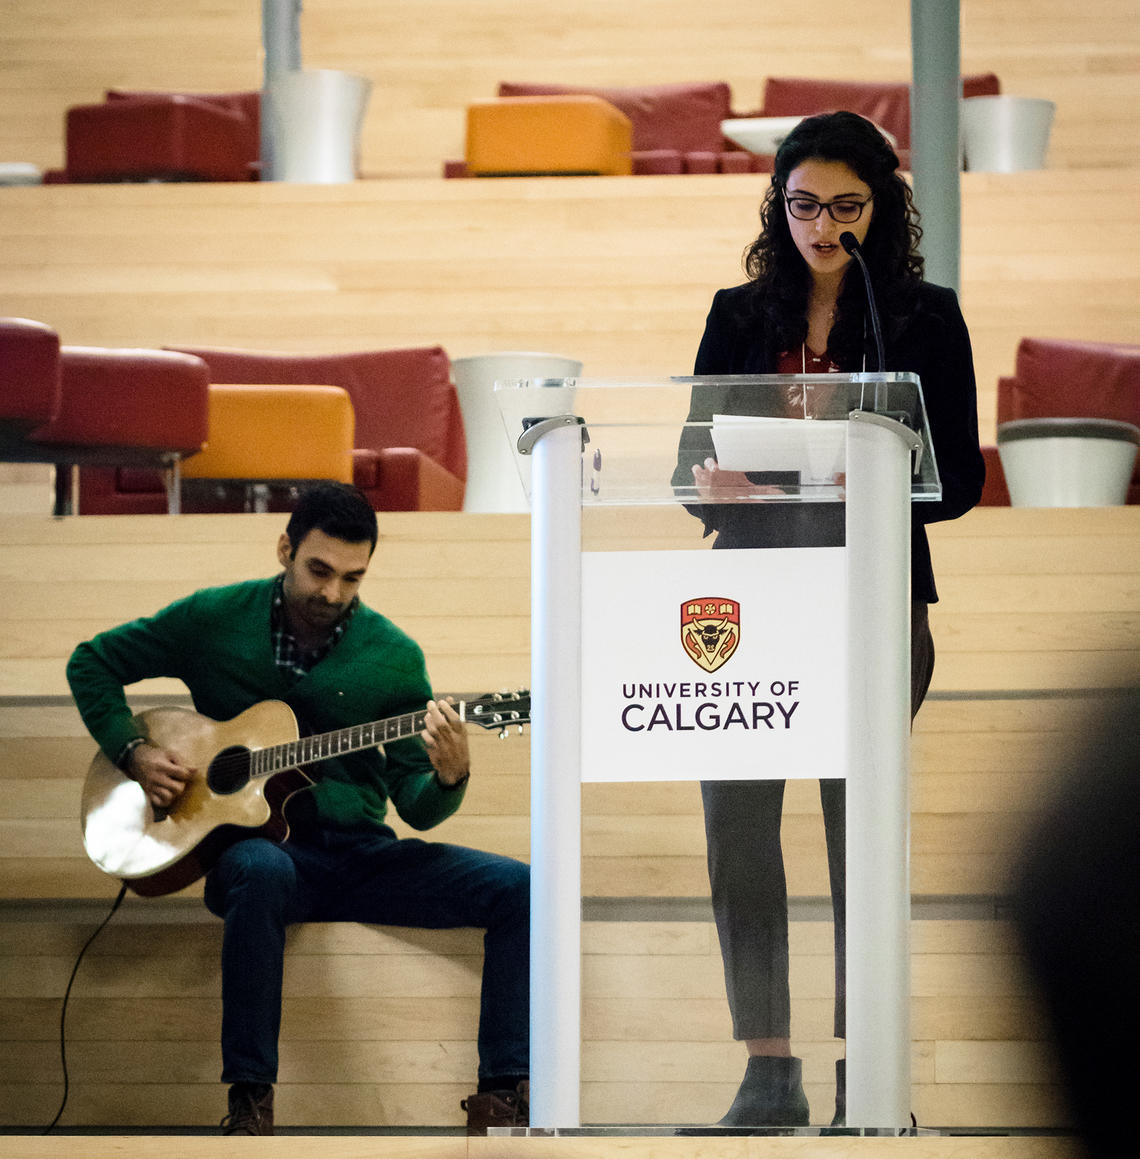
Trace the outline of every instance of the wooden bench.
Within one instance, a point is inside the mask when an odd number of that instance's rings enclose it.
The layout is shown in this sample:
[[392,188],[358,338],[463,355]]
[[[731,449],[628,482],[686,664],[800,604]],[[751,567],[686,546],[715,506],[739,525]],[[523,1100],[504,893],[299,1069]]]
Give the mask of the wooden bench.
[[[405,931],[338,923],[299,926],[289,935],[277,1118],[283,1125],[390,1128],[394,1125],[458,1125],[474,1069],[481,949],[478,931]],[[201,912],[155,901],[149,914],[132,905],[94,943],[73,991],[67,1027],[71,1098],[63,1125],[139,1128],[208,1126],[223,1113],[218,1054],[221,924]],[[716,933],[710,921],[595,921],[584,924],[582,1110],[585,1123],[711,1122],[724,1113],[742,1071],[743,1049],[731,1039]],[[1059,1122],[1054,1077],[1035,1030],[1039,1022],[1003,922],[922,919],[914,924],[913,1068],[915,1114],[922,1125],[1054,1126]],[[88,908],[83,919],[45,907],[23,920],[0,920],[0,1126],[47,1124],[60,1099],[58,1001],[77,953],[100,915]],[[829,923],[809,920],[792,926],[793,1023],[816,1121],[829,1119],[838,1043],[831,1035],[832,969]]]

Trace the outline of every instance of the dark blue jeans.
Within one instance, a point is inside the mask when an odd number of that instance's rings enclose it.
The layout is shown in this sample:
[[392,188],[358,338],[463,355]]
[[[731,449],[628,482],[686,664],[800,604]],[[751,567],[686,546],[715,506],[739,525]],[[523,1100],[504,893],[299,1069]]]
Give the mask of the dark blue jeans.
[[373,833],[319,832],[280,844],[256,837],[230,846],[206,878],[206,906],[225,921],[222,956],[222,1082],[276,1082],[286,926],[300,922],[350,921],[421,928],[475,927],[486,929],[478,1038],[479,1077],[529,1073],[529,867],[516,860],[455,845],[399,838],[388,828]]

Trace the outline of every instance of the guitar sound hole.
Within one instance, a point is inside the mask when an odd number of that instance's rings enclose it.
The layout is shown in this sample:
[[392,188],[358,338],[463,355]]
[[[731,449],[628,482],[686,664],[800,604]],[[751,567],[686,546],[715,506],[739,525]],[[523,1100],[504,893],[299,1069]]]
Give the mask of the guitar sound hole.
[[212,792],[221,795],[231,794],[243,789],[250,779],[251,754],[247,748],[240,746],[230,746],[217,754],[211,763],[207,776],[207,782]]

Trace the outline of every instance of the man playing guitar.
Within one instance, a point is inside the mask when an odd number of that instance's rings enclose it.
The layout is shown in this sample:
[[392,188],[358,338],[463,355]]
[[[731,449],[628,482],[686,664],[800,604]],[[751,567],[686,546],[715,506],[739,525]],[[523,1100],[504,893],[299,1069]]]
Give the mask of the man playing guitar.
[[[404,821],[420,831],[438,824],[459,809],[470,776],[465,724],[451,704],[433,699],[421,648],[385,617],[362,604],[357,593],[377,543],[377,517],[360,491],[342,484],[320,482],[304,491],[277,545],[279,576],[201,590],[155,613],[104,632],[75,648],[67,674],[77,706],[113,777],[135,781],[144,793],[148,827],[160,835],[179,832],[206,796],[221,800],[241,786],[221,783],[237,767],[262,806],[272,795],[250,774],[249,751],[222,749],[203,770],[191,747],[150,734],[128,706],[123,687],[149,677],[176,677],[188,687],[197,713],[216,722],[258,713],[264,701],[283,702],[325,746],[303,776],[294,769],[273,821],[258,829],[220,825],[184,862],[193,868],[148,891],[145,877],[122,876],[142,894],[178,889],[206,869],[205,905],[225,922],[222,956],[222,1081],[230,1084],[226,1134],[272,1134],[286,926],[295,922],[347,920],[428,928],[479,927],[487,930],[480,1017],[478,1091],[465,1101],[470,1133],[484,1133],[488,1125],[526,1125],[528,1106],[529,870],[521,861],[453,845],[398,838],[384,820],[390,802]],[[382,748],[366,723],[386,724],[414,722]]]

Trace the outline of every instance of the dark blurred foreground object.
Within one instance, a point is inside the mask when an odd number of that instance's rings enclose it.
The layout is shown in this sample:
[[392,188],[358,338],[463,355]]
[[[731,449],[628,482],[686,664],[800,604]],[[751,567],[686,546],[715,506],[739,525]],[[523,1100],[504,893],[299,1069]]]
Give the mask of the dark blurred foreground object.
[[1028,835],[1017,859],[1011,892],[1016,928],[1031,969],[1042,993],[1073,1118],[1090,1155],[1097,1159],[1135,1153],[1136,1135],[1133,1108],[1140,1082],[1140,755],[1137,744],[1140,690],[1134,687],[1105,703],[1086,723],[1084,744],[1077,746],[1070,767],[1063,768],[1055,792]]

